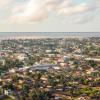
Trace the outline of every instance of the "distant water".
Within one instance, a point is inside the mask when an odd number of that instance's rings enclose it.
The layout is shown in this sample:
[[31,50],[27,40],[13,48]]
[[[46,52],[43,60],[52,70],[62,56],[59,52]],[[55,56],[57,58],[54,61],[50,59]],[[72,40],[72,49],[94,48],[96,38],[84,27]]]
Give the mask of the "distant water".
[[0,32],[0,39],[16,38],[58,38],[73,37],[100,37],[100,32]]

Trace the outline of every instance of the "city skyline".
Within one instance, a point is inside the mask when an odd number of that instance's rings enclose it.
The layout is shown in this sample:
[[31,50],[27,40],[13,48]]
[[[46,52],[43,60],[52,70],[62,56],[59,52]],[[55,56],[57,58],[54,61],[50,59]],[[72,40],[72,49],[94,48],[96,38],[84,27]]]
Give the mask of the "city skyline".
[[31,39],[46,38],[80,38],[95,37],[100,37],[100,32],[0,32],[0,39]]

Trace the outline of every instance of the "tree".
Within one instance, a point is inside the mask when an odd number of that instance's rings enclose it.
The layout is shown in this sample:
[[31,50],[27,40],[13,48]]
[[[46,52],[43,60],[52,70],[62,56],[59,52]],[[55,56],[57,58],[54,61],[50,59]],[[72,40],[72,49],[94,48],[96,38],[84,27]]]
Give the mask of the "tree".
[[17,59],[16,60],[10,59],[5,59],[5,66],[4,64],[5,69],[14,68],[14,67],[19,68],[23,66],[23,62],[22,62]]
[[22,87],[24,92],[29,93],[29,85],[27,84],[23,84],[23,86]]
[[89,60],[88,63],[90,66],[95,67],[97,66],[96,62],[92,60]]
[[14,86],[12,82],[9,82],[7,85],[8,89],[12,90],[13,91],[14,90]]
[[16,82],[18,81],[19,77],[16,75],[15,74],[12,78],[13,81]]

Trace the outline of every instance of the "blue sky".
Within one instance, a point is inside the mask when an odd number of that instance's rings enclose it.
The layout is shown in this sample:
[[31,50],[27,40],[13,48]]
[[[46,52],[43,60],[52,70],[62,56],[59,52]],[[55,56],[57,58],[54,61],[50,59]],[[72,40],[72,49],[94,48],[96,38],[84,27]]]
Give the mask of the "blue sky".
[[17,32],[22,31],[26,32],[30,31],[31,32],[43,32],[47,31],[52,32],[66,32],[71,31],[69,32],[76,31],[75,32],[79,31],[84,32],[86,31],[91,32],[99,32],[100,30],[100,0],[0,0],[0,31],[3,32],[11,32],[15,31]]

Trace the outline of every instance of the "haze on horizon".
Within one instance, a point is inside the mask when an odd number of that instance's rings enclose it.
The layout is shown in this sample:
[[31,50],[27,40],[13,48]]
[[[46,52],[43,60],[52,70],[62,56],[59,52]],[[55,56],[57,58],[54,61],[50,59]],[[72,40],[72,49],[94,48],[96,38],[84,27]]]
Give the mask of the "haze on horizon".
[[100,32],[100,0],[0,0],[0,31],[3,32]]
[[100,37],[100,32],[0,32],[0,39],[31,39],[46,38],[80,38],[95,37]]

